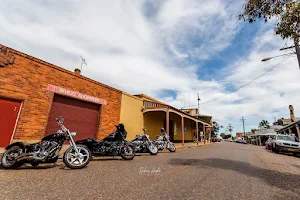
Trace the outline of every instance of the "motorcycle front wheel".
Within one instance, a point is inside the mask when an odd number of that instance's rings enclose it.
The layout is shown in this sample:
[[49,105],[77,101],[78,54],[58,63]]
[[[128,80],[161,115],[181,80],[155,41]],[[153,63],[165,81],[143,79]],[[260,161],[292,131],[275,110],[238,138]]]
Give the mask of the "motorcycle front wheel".
[[63,162],[64,162],[66,166],[72,169],[80,169],[85,167],[90,161],[92,156],[90,151],[89,150],[85,145],[81,145],[77,144],[78,154],[76,151],[74,147],[72,147],[68,148],[64,154],[63,158]]
[[158,149],[154,144],[150,144],[148,147],[148,150],[151,155],[157,155],[158,151]]
[[124,145],[121,150],[121,155],[122,159],[127,160],[132,160],[135,156],[135,152],[133,147],[129,145]]
[[20,153],[22,150],[22,148],[18,146],[12,146],[12,147],[6,150],[2,157],[1,162],[1,166],[6,169],[15,169],[22,166],[25,163],[22,161],[17,162],[15,158],[21,155]]
[[173,143],[169,143],[168,145],[167,143],[167,147],[170,152],[175,152],[176,150],[176,148],[174,144]]

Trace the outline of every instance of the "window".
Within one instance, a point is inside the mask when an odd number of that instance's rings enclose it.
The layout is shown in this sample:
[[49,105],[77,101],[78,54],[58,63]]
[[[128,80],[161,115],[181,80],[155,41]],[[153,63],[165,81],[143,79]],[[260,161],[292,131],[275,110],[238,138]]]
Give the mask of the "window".
[[296,137],[292,136],[284,135],[286,136],[278,136],[277,139],[280,140],[284,140],[294,142],[299,142],[299,141]]

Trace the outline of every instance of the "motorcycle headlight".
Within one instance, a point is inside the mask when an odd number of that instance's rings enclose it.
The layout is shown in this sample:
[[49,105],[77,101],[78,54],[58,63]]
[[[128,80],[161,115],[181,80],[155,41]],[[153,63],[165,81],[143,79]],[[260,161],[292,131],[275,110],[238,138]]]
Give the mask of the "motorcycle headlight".
[[76,135],[76,132],[72,132],[69,134],[73,137],[77,136]]

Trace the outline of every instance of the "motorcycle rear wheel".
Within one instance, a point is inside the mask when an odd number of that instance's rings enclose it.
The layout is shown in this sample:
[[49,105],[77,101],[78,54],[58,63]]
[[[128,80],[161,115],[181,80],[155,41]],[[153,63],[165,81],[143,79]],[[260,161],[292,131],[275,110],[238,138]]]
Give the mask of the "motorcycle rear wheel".
[[74,147],[72,147],[68,148],[64,154],[63,159],[63,161],[68,168],[75,169],[81,169],[85,167],[90,161],[92,156],[90,151],[89,150],[85,145],[80,145],[78,144],[76,145],[79,153],[76,152]]
[[121,154],[122,159],[127,160],[132,160],[135,156],[135,152],[133,147],[129,145],[126,145],[122,147]]
[[[15,159],[10,160],[13,153],[15,153],[15,154],[21,151],[22,149],[21,147],[17,146],[12,146],[12,147],[6,150],[2,157],[1,162],[1,166],[5,169],[15,169],[22,166],[25,163],[22,161],[17,162]],[[18,155],[14,155],[14,157],[20,156]]]

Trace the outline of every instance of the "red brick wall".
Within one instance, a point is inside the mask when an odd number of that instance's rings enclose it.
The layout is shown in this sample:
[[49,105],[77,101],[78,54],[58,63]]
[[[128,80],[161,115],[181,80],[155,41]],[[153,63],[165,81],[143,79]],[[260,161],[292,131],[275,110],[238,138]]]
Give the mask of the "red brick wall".
[[[39,140],[44,136],[54,93],[47,90],[48,83],[54,85],[100,98],[108,101],[107,105],[103,105],[100,114],[100,124],[98,129],[97,138],[100,139],[115,130],[114,124],[115,125],[119,123],[122,93],[120,91],[105,85],[81,76],[80,77],[69,71],[45,62],[27,55],[0,45],[0,96],[15,99],[24,100],[14,136],[14,139],[27,140]],[[11,63],[14,56],[14,62],[12,65]],[[5,49],[10,51],[2,51]]]

